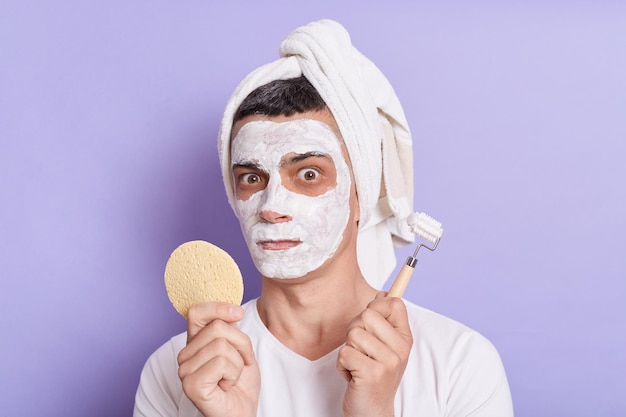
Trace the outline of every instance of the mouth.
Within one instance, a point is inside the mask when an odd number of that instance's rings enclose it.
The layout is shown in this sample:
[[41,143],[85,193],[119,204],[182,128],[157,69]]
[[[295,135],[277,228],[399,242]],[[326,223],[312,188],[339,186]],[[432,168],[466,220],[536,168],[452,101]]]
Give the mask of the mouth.
[[264,250],[276,251],[287,250],[295,247],[301,244],[302,242],[298,240],[262,240],[256,242],[257,246]]

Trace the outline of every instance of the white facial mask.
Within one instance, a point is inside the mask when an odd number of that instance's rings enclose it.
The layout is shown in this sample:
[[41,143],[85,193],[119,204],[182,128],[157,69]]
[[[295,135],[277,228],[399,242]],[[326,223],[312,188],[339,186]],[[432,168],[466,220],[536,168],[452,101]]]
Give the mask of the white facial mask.
[[[256,266],[263,276],[273,278],[299,278],[318,268],[335,253],[342,239],[350,214],[349,200],[351,183],[350,172],[343,155],[338,137],[327,125],[316,120],[299,119],[286,122],[255,121],[245,124],[232,141],[231,166],[254,163],[269,175],[269,181],[264,189],[253,194],[246,200],[236,200],[234,205],[235,213],[240,222],[244,236]],[[329,156],[334,163],[337,175],[335,186],[319,196],[310,196],[290,191],[282,184],[280,170],[282,158],[289,153],[304,154],[310,152],[320,152]],[[280,241],[284,240],[299,241],[297,246],[283,250],[265,250],[256,243],[262,241]],[[291,221],[279,223],[269,223],[259,216],[262,211],[270,211],[290,216]]]

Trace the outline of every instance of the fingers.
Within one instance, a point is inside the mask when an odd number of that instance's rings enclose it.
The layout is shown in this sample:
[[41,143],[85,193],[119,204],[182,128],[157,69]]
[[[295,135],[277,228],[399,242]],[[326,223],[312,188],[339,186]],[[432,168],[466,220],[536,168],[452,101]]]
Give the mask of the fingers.
[[243,368],[243,362],[240,356],[229,354],[212,354],[207,352],[204,359],[193,357],[192,359],[182,363],[179,367],[179,377],[184,384],[184,388],[188,389],[192,387],[195,389],[200,386],[207,387],[213,387],[217,385],[223,390],[226,391],[237,384]]
[[386,298],[382,292],[369,304],[365,310],[350,323],[346,338],[346,342],[339,352],[337,368],[345,379],[349,380],[356,376],[358,372],[364,371],[371,375],[384,370],[377,367],[381,365],[386,369],[397,369],[402,368],[408,358],[413,340],[407,316],[406,307],[400,298]]
[[[352,321],[348,335],[348,340],[364,346],[369,341],[368,334],[379,340],[385,345],[394,350],[403,345],[407,344],[412,345],[412,336],[407,315],[406,307],[403,301],[398,298],[390,298],[384,297],[384,293],[380,293],[374,300],[370,302],[365,310]],[[365,330],[365,332],[360,332],[353,329],[358,328]],[[370,355],[376,352],[372,351]]]
[[385,292],[379,292],[376,297],[367,307],[377,311],[395,328],[404,333],[407,331],[410,333],[409,325],[407,319],[407,313],[406,306],[401,298],[393,297],[387,297]]
[[345,345],[338,350],[337,369],[348,382],[348,387],[344,396],[344,409],[351,409],[351,415],[393,415],[394,398],[407,364],[413,342],[407,314],[406,307],[401,299],[393,297],[385,297],[383,292],[370,302],[365,310],[349,324]]
[[[392,328],[387,324],[378,324],[377,322],[376,327],[372,326],[362,327],[357,325],[349,329],[346,340],[347,345],[362,353],[367,357],[377,360],[385,360],[391,348],[395,347],[398,343],[396,340],[398,336],[394,333]],[[383,319],[379,316],[370,322],[375,322]],[[366,313],[366,315],[373,315],[377,313]]]
[[[225,336],[214,338],[210,338],[204,337],[205,340],[200,341],[200,334],[196,339],[181,351],[178,356],[179,368],[179,375],[181,379],[185,376],[194,373],[207,364],[211,365],[218,368],[222,367],[227,368],[241,369],[244,365],[244,359],[235,346],[231,341],[232,339]],[[225,327],[230,325],[223,324]]]
[[[179,354],[178,358],[179,364],[188,360],[192,357],[205,358],[207,354],[235,353],[241,357],[246,366],[255,362],[252,346],[249,337],[238,328],[231,323],[226,322],[221,319],[215,319],[197,331],[193,337],[189,338],[187,345]],[[229,349],[224,349],[224,345],[228,345]]]
[[250,339],[234,323],[243,318],[243,311],[241,307],[223,303],[204,303],[192,307],[188,313],[188,344],[178,353],[179,377],[187,387],[195,387],[199,384],[208,387],[219,385],[222,390],[227,390],[236,384],[245,365],[250,365],[256,363]]
[[359,348],[346,344],[339,349],[337,360],[336,368],[344,379],[349,382],[354,378],[364,378],[365,370],[372,371],[377,364],[375,360],[363,353]]
[[[202,346],[210,342],[213,338],[224,337],[228,339],[235,347],[243,357],[246,365],[254,362],[254,357],[250,343],[249,338],[246,336],[235,327],[230,325],[242,319],[244,314],[242,307],[226,303],[217,303],[213,302],[194,305],[190,308],[188,313],[187,334],[188,342],[187,344],[188,354],[193,355]],[[202,335],[199,340],[193,343],[191,342],[202,333]],[[222,324],[229,324],[227,327]]]
[[225,303],[205,303],[192,306],[188,311],[187,322],[187,328],[188,342],[202,329],[215,320],[221,320],[228,323],[233,323],[239,321],[243,316],[243,309],[238,306]]

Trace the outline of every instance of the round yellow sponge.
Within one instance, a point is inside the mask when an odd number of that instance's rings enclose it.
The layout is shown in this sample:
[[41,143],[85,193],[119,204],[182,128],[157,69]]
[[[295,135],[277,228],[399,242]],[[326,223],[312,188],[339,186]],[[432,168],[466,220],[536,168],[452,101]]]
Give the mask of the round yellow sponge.
[[205,241],[197,240],[184,243],[175,249],[168,259],[165,270],[165,284],[169,299],[180,314],[186,318],[190,307],[195,304],[207,302],[225,302],[240,305],[243,297],[243,281],[241,273],[236,263],[230,255],[219,247]]

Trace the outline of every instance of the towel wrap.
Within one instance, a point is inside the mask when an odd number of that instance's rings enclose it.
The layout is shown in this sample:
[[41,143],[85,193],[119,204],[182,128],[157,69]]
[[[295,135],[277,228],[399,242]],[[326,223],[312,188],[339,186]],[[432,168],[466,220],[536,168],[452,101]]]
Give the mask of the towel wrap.
[[280,47],[280,58],[253,71],[240,82],[227,103],[221,123],[218,141],[218,151],[227,196],[232,207],[234,196],[230,163],[230,138],[234,115],[242,101],[256,88],[275,80],[305,76],[317,90],[336,120],[352,164],[360,208],[360,220],[357,241],[357,257],[362,274],[373,287],[381,289],[396,265],[395,248],[415,241],[405,219],[413,212],[413,168],[411,135],[402,107],[392,86],[382,72],[366,57],[353,46],[348,32],[337,22],[325,19],[298,28],[286,37]]

